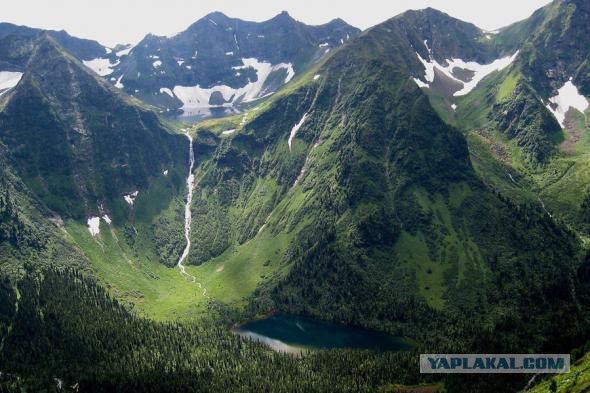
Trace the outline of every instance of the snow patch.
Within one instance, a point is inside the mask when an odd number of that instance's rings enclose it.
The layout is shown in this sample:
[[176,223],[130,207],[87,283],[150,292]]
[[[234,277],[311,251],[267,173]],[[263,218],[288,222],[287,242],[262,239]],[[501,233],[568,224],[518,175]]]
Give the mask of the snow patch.
[[172,91],[168,88],[160,88],[160,90],[159,90],[161,94],[165,93],[169,95],[169,96],[173,98],[174,96]]
[[182,64],[186,61],[182,60],[177,60],[177,64],[180,66],[182,66]]
[[159,60],[157,60],[153,62],[152,65],[155,68],[159,68],[162,64],[163,63]]
[[453,103],[452,105],[451,103],[451,109],[452,107],[453,111],[455,111],[457,107],[457,105]]
[[589,107],[588,101],[584,96],[580,94],[578,89],[572,82],[572,77],[558,90],[558,94],[548,99],[557,107],[554,109],[549,105],[547,105],[548,110],[552,112],[562,128],[564,128],[564,124],[565,116],[569,109],[573,108],[583,113]]
[[233,56],[234,54],[234,52],[232,51],[228,51],[230,52],[226,52],[225,55],[229,56]]
[[131,206],[133,206],[134,202],[138,195],[139,191],[136,191],[132,193],[127,195],[124,195],[124,200]]
[[88,230],[93,237],[99,234],[100,232],[100,227],[99,229],[100,223],[100,217],[92,217],[87,220],[87,222]]
[[292,141],[298,131],[305,121],[308,114],[307,112],[306,112],[298,123],[294,125],[290,133],[289,140],[288,138],[288,143],[289,151],[291,151],[291,149]]
[[315,76],[314,74],[313,80],[316,80],[320,78],[320,74],[316,74]]
[[419,79],[415,78],[413,78],[413,79],[418,86],[419,87],[424,87],[428,88],[429,86],[429,84],[424,82]]
[[167,176],[169,172],[167,169],[163,171],[163,175],[166,176]]
[[218,25],[216,22],[211,19],[209,19],[210,22],[216,26]]
[[102,215],[104,216],[102,217],[105,222],[109,225],[110,225],[112,221],[109,216],[105,214],[106,215]]
[[117,80],[114,86],[117,88],[121,89],[125,87],[124,86],[122,82],[121,83],[123,76],[122,74]]
[[20,80],[22,77],[23,73],[21,72],[4,71],[0,71],[0,91],[7,89],[9,89],[17,85]]
[[452,59],[449,63],[450,70],[456,67],[463,68],[476,72],[473,77],[469,82],[464,83],[464,88],[454,93],[454,96],[459,96],[466,95],[475,88],[480,81],[490,74],[496,71],[501,71],[512,63],[518,55],[519,51],[516,51],[512,56],[508,56],[495,60],[491,63],[482,65],[476,62],[465,62],[460,59]]
[[91,69],[96,73],[101,76],[105,76],[111,74],[115,66],[119,64],[119,61],[113,64],[111,63],[110,59],[106,58],[98,58],[90,60],[84,60],[83,63],[85,66]]
[[428,45],[428,41],[426,40],[423,41],[423,42],[429,53],[429,56],[431,56],[432,52],[431,53],[431,49]]
[[329,46],[329,43],[321,43],[317,46],[321,47],[325,47]]
[[131,45],[129,48],[121,50],[116,52],[116,56],[119,57],[125,56],[129,54],[132,49]]
[[232,134],[237,130],[235,129],[228,129],[230,130],[226,130],[221,133],[224,135],[228,135]]
[[[466,95],[474,89],[480,81],[490,74],[495,71],[499,71],[505,68],[513,62],[520,51],[516,51],[512,56],[507,56],[503,58],[497,59],[488,64],[480,64],[474,61],[465,61],[461,59],[446,59],[446,66],[441,65],[432,57],[431,50],[428,46],[426,39],[424,43],[429,53],[429,59],[425,60],[416,52],[418,58],[425,68],[425,73],[423,77],[426,81],[426,83],[416,77],[414,80],[419,87],[429,87],[429,83],[433,83],[435,74],[434,71],[435,67],[448,77],[459,83],[464,87],[456,92],[452,95],[457,96]],[[464,82],[454,76],[452,72],[455,67],[472,71],[474,74],[470,81]]]
[[271,73],[284,68],[287,72],[284,83],[287,83],[294,77],[295,73],[291,63],[280,63],[275,65],[253,58],[242,58],[243,65],[231,67],[236,70],[252,67],[256,70],[257,77],[257,81],[253,82],[251,81],[246,85],[240,88],[235,88],[225,85],[218,85],[208,88],[204,88],[199,85],[195,86],[174,86],[173,91],[174,95],[184,103],[182,109],[193,108],[206,108],[220,105],[209,105],[210,96],[215,92],[220,92],[227,103],[221,106],[231,106],[237,102],[249,102],[263,97],[270,93],[264,89],[264,84]]

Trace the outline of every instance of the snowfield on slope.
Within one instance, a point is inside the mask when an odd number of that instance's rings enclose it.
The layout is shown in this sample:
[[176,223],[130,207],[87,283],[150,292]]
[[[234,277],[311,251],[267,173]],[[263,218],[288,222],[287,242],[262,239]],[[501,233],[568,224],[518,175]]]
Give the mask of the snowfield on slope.
[[[446,67],[436,61],[432,56],[426,40],[425,39],[424,43],[429,53],[429,59],[425,60],[416,52],[418,58],[425,68],[425,73],[423,77],[426,81],[426,83],[422,80],[418,78],[413,79],[419,87],[430,87],[430,83],[434,82],[435,73],[434,71],[435,67],[445,75],[463,86],[461,89],[453,93],[454,96],[460,96],[465,95],[472,91],[481,80],[495,71],[500,71],[510,65],[518,55],[519,51],[516,51],[512,56],[508,56],[495,60],[488,64],[480,64],[474,61],[466,61],[454,58],[445,60]],[[454,68],[472,71],[474,74],[467,83],[457,78],[453,73]]]
[[87,220],[87,222],[88,230],[93,237],[99,234],[100,232],[100,227],[99,229],[100,223],[100,217],[92,217]]
[[173,98],[174,96],[172,91],[168,88],[160,88],[159,92],[162,94],[164,94],[164,93],[169,95],[169,96]]
[[[295,74],[291,63],[280,63],[275,65],[253,58],[242,58],[243,65],[232,68],[238,70],[251,67],[255,69],[258,79],[254,82],[250,81],[244,86],[236,89],[226,85],[219,85],[208,88],[204,88],[199,86],[175,86],[173,90],[174,95],[184,104],[181,109],[192,108],[205,108],[219,106],[231,106],[237,102],[248,102],[262,97],[269,93],[264,90],[264,85],[266,81],[271,73],[283,69],[288,73],[283,82],[287,83],[293,78]],[[220,92],[226,104],[222,105],[212,105],[209,103],[211,95],[215,92]]]
[[23,73],[19,72],[5,71],[0,71],[0,93],[4,90],[9,89],[16,86],[22,77]]
[[298,131],[305,121],[308,115],[308,113],[305,113],[301,119],[292,129],[289,136],[288,143],[289,151],[291,151],[291,149],[292,141]]
[[129,55],[130,51],[134,48],[131,46],[130,46],[127,48],[116,52],[116,56],[119,57],[120,57],[124,56]]
[[572,77],[558,90],[558,94],[548,99],[557,107],[554,110],[551,105],[547,105],[548,110],[552,112],[562,128],[564,128],[564,122],[566,114],[571,107],[583,113],[589,106],[588,101],[584,96],[580,94],[578,89],[572,82]]
[[96,73],[101,76],[105,76],[110,75],[113,71],[114,67],[119,64],[118,60],[115,64],[111,63],[109,59],[105,58],[98,58],[91,60],[83,60],[83,64],[94,71]]

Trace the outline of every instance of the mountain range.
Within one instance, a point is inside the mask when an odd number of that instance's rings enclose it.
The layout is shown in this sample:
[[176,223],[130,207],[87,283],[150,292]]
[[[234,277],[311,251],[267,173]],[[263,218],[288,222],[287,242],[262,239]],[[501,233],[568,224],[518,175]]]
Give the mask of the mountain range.
[[85,62],[101,75],[106,76],[118,87],[148,103],[158,106],[168,111],[182,108],[184,112],[191,113],[213,107],[236,106],[267,96],[320,59],[331,50],[359,34],[359,30],[338,19],[319,26],[309,26],[295,20],[288,13],[284,12],[267,21],[259,23],[230,18],[219,12],[214,12],[200,19],[185,30],[171,37],[161,37],[150,34],[134,46]]
[[[513,391],[524,388],[531,376],[482,378],[430,377],[418,374],[415,353],[377,354],[346,350],[313,353],[300,359],[272,353],[258,344],[242,344],[224,326],[278,311],[383,331],[412,340],[420,353],[584,353],[588,341],[590,201],[590,134],[588,100],[590,93],[590,5],[584,0],[555,0],[526,19],[492,33],[430,8],[401,14],[362,32],[338,19],[321,26],[307,26],[282,13],[262,23],[246,22],[213,12],[173,37],[146,36],[139,44],[108,49],[93,41],[7,24],[0,24],[0,226],[1,271],[0,322],[3,386],[36,390],[62,380],[90,391],[182,390],[198,381],[206,392],[238,388],[255,392],[262,384],[272,391],[408,391],[415,385],[431,391]],[[232,114],[187,125],[161,112],[192,114],[230,107]],[[78,318],[71,311],[79,306],[86,312]],[[123,358],[137,367],[125,372]],[[120,345],[104,344],[106,334]],[[173,387],[157,382],[174,379]],[[366,372],[351,364],[367,364]]]

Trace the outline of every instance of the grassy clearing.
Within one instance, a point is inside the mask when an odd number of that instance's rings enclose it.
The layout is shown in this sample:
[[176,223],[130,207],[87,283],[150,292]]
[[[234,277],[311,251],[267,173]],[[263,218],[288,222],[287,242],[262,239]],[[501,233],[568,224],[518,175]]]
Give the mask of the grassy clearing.
[[[115,228],[110,228],[101,220],[101,234],[93,238],[85,226],[74,221],[69,221],[66,225],[67,232],[90,261],[95,272],[101,282],[108,288],[109,292],[124,303],[133,307],[134,311],[140,315],[159,320],[173,319],[198,316],[206,311],[206,299],[195,284],[182,277],[177,269],[164,267],[154,256],[147,252],[140,254],[130,248],[122,239],[122,234]],[[188,267],[189,273],[194,274],[193,269]]]
[[517,72],[512,72],[506,76],[499,86],[498,90],[496,94],[496,101],[498,102],[503,100],[509,97],[515,89],[520,76]]
[[413,235],[403,231],[395,247],[395,254],[400,261],[415,270],[418,283],[418,293],[426,300],[428,304],[437,309],[442,309],[444,306],[443,296],[446,289],[443,284],[444,273],[446,269],[443,265],[430,259],[428,247],[423,235],[420,233]]
[[[273,235],[269,228],[262,228],[256,237],[240,245],[232,246],[221,255],[199,266],[187,266],[187,272],[195,276],[207,291],[206,296],[198,285],[183,277],[175,267],[166,267],[154,244],[154,225],[160,225],[159,219],[163,217],[178,225],[168,228],[172,236],[182,237],[181,246],[185,246],[182,230],[184,208],[182,199],[184,175],[183,170],[171,168],[167,175],[157,178],[148,189],[141,191],[132,209],[124,201],[120,203],[112,202],[113,225],[109,226],[101,219],[99,236],[92,237],[84,224],[73,220],[66,223],[66,230],[70,238],[88,258],[95,274],[112,295],[134,310],[137,314],[157,320],[166,320],[203,317],[207,311],[207,304],[211,300],[239,307],[245,304],[245,298],[252,293],[262,281],[284,273],[288,270],[288,264],[282,262],[282,256],[295,231]],[[260,182],[259,192],[265,195],[269,190],[272,194],[277,184]]]
[[257,236],[241,245],[232,247],[219,256],[197,267],[193,271],[204,285],[212,299],[237,306],[245,306],[245,298],[251,294],[262,281],[270,278],[274,275],[286,273],[289,265],[281,262],[282,255],[291,238],[289,234],[282,233],[276,236],[272,235],[270,230],[264,228]]
[[[272,235],[270,230],[264,229],[253,239],[241,245],[232,247],[221,255],[199,266],[187,266],[187,271],[198,279],[207,290],[208,297],[204,296],[202,289],[182,276],[177,269],[164,266],[156,255],[150,251],[151,247],[143,243],[149,239],[140,237],[132,249],[123,240],[121,232],[101,221],[101,234],[93,238],[84,225],[71,220],[66,226],[67,232],[89,259],[95,272],[101,281],[116,298],[131,306],[140,315],[159,320],[200,317],[206,313],[208,300],[213,300],[239,307],[245,304],[245,298],[253,292],[261,281],[287,271],[288,265],[281,262],[281,257],[291,238],[291,234]],[[139,223],[136,227],[139,232],[147,229],[145,225]]]

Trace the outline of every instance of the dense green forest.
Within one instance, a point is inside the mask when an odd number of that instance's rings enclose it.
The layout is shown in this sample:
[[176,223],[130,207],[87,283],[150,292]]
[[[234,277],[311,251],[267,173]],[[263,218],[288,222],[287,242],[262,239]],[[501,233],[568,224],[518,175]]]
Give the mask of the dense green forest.
[[[526,19],[492,34],[433,9],[405,12],[361,33],[306,67],[275,94],[245,105],[242,113],[189,126],[159,116],[143,103],[94,73],[51,34],[0,41],[0,61],[6,51],[24,72],[19,84],[0,95],[0,392],[40,392],[45,391],[120,392],[478,392],[521,391],[532,375],[420,375],[417,362],[419,353],[571,353],[579,384],[557,377],[538,378],[538,389],[584,389],[590,330],[590,192],[590,113],[569,108],[560,122],[553,97],[568,82],[577,84],[582,99],[588,95],[588,24],[590,9],[582,0],[556,0]],[[344,349],[307,351],[300,356],[279,353],[231,332],[238,323],[276,313],[286,313],[389,333],[414,343],[415,350],[404,352]],[[486,76],[468,95],[453,94],[477,71],[433,68],[462,58],[484,66],[508,57],[510,63]],[[194,187],[191,204],[186,189],[189,145],[195,152]],[[188,243],[184,275],[178,271],[179,258]],[[166,41],[152,37],[154,46],[165,50]],[[257,72],[244,67],[240,80]],[[185,240],[186,213],[192,221]],[[168,52],[170,67],[181,67]],[[198,29],[212,29],[213,23],[206,21]],[[236,44],[225,30],[216,32]],[[150,59],[146,69],[158,69]]]
[[[5,279],[1,280],[0,326],[2,330],[0,391],[11,392],[31,391],[138,392],[161,392],[176,391],[217,392],[221,391],[252,392],[268,391],[279,392],[368,392],[373,391],[396,392],[395,386],[425,385],[437,390],[442,379],[418,374],[418,352],[382,352],[351,350],[313,351],[300,358],[274,352],[263,345],[242,339],[230,332],[228,313],[213,304],[209,318],[194,322],[154,322],[134,316],[115,301],[95,282],[72,270],[50,268],[42,271],[28,270],[25,278],[16,285]],[[447,391],[492,391],[518,389],[526,382],[525,376],[462,376],[443,377]]]

